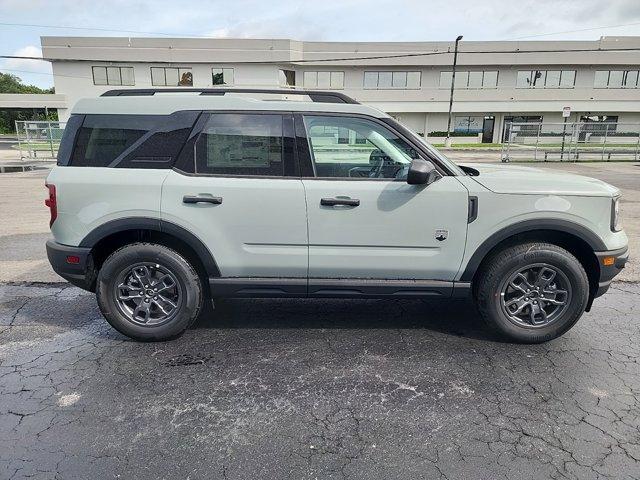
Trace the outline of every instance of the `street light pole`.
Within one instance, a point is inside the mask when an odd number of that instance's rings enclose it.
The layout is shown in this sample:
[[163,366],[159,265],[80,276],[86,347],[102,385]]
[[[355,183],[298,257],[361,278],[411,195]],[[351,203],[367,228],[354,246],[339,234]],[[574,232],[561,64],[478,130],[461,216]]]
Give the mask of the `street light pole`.
[[454,55],[452,73],[448,114],[447,135],[445,142],[445,146],[450,147],[452,142],[450,136],[451,127],[452,111],[453,100],[454,94],[454,86],[456,71],[458,49],[458,45],[463,36],[459,35],[455,41]]

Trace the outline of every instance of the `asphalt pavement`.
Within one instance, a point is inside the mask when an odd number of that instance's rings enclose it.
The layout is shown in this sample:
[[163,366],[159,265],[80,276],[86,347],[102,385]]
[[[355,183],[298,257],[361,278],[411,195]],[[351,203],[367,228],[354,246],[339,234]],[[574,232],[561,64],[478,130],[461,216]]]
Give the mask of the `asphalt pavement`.
[[640,166],[633,164],[543,164],[541,168],[558,168],[598,177],[624,189],[623,215],[632,246],[632,261],[618,281],[565,336],[543,345],[529,346],[504,343],[484,327],[470,301],[365,300],[225,300],[206,310],[193,328],[173,342],[138,344],[115,332],[101,316],[93,296],[62,282],[48,267],[43,247],[48,234],[43,171],[0,175],[0,479],[174,478],[205,479],[514,479],[640,479],[640,271],[633,255],[640,236]]
[[273,479],[604,479],[637,479],[640,472],[640,345],[640,285],[618,284],[564,337],[537,347],[502,343],[482,327],[470,303],[425,302],[414,300],[238,300],[221,302],[181,338],[167,343],[142,344],[127,340],[104,322],[92,296],[70,286],[0,286],[0,478]]

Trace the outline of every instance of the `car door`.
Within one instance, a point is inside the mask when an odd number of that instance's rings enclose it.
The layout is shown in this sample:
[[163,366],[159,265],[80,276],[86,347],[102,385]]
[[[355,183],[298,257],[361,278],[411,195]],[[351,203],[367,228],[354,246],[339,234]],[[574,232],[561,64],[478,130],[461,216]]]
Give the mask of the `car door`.
[[223,278],[215,281],[235,284],[250,289],[259,283],[260,278],[286,278],[301,279],[296,283],[299,293],[305,291],[308,265],[306,209],[304,191],[297,169],[293,149],[293,119],[289,113],[255,112],[213,113],[202,116],[182,152],[180,168],[189,171],[174,170],[167,176],[162,189],[162,220],[180,225],[197,236],[210,250]]
[[[452,281],[459,269],[465,247],[468,213],[468,191],[454,176],[443,176],[429,185],[409,185],[405,181],[411,159],[421,157],[407,141],[380,121],[371,117],[315,114],[296,117],[299,149],[308,211],[309,247],[309,278],[362,279],[427,279]],[[310,167],[304,168],[304,162],[311,162]]]

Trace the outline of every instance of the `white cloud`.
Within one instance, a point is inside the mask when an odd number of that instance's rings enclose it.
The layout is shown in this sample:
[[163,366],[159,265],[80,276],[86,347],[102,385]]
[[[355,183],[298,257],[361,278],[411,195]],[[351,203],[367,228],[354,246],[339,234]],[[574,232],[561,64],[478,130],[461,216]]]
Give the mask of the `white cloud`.
[[[3,68],[13,70],[17,70],[41,73],[51,73],[51,68],[49,62],[37,60],[10,58],[3,61]],[[32,45],[28,45],[13,52],[10,56],[27,57],[42,57],[42,52],[40,48]]]

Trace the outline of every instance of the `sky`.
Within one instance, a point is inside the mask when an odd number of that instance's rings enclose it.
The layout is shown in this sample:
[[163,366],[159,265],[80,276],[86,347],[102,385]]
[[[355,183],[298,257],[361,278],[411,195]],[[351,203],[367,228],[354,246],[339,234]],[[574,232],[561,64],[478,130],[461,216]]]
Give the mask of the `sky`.
[[[40,56],[40,36],[81,36],[168,37],[290,38],[298,40],[341,41],[447,41],[464,34],[464,40],[596,40],[603,36],[619,36],[640,35],[640,0],[316,0],[312,1],[300,0],[112,0],[99,2],[83,0],[0,0],[0,55]],[[46,88],[53,85],[50,63],[40,61],[0,59],[0,71],[17,75],[26,83]]]

